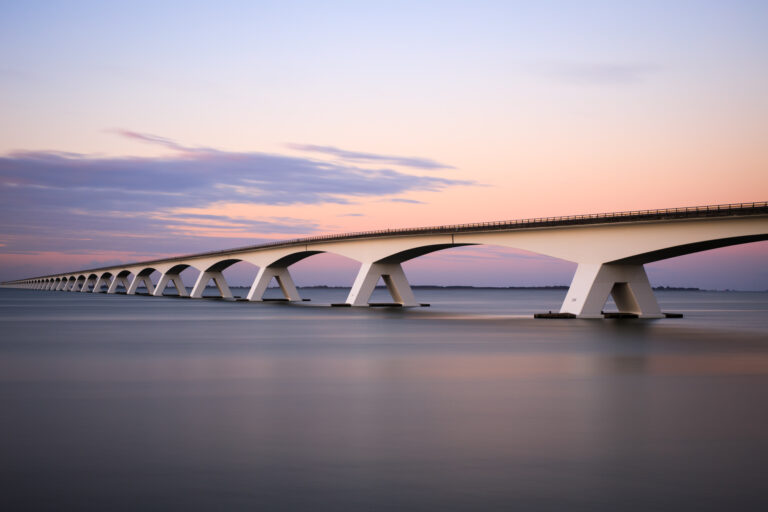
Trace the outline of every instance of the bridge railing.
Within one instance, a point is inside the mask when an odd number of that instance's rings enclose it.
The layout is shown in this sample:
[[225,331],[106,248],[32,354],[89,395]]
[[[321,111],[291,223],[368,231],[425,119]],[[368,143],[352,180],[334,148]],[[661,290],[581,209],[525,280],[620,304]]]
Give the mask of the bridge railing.
[[652,220],[668,217],[696,217],[714,213],[719,216],[723,214],[735,214],[764,209],[768,214],[768,202],[752,202],[750,203],[735,203],[689,207],[627,211],[604,213],[572,215],[568,216],[541,217],[512,220],[446,225],[427,227],[396,228],[355,232],[339,234],[318,235],[293,239],[263,243],[256,246],[248,246],[218,252],[225,253],[248,250],[260,247],[269,247],[285,245],[293,245],[311,242],[333,240],[342,240],[390,234],[427,234],[466,231],[474,231],[484,228],[494,228],[499,229],[548,225],[555,226],[582,223],[600,223],[595,221],[609,222],[641,219]]
[[[519,229],[562,226],[580,224],[593,224],[650,220],[659,220],[667,218],[691,218],[707,216],[729,216],[743,214],[768,214],[768,201],[745,203],[734,203],[688,207],[627,211],[547,217],[436,226],[386,229],[337,234],[318,235],[293,239],[275,241],[223,250],[117,265],[123,267],[130,267],[154,264],[164,262],[240,253],[258,249],[285,246],[293,246],[323,241],[338,241],[383,236],[433,234],[483,231],[487,229],[494,230]],[[116,268],[112,266],[70,272],[66,274],[79,274],[89,272],[96,272]],[[62,274],[54,274],[29,279],[43,279],[57,276]],[[5,284],[17,283],[21,281],[13,281]]]

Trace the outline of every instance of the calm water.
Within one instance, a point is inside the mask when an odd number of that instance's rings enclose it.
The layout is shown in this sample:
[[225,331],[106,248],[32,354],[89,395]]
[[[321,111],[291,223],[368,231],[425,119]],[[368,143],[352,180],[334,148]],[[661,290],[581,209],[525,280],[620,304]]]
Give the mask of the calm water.
[[455,290],[417,290],[417,297],[433,307],[410,310],[327,308],[315,304],[344,301],[346,290],[303,290],[312,302],[297,305],[6,290],[0,290],[0,509],[5,510],[606,510],[768,510],[768,293],[658,292],[663,310],[685,313],[685,318],[658,320],[535,320],[524,315],[558,308],[565,291]]

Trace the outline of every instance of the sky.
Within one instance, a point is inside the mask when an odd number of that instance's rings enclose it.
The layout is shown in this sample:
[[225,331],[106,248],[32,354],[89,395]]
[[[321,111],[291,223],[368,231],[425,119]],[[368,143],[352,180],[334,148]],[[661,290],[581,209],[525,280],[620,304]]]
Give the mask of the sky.
[[[315,234],[589,213],[768,200],[768,30],[768,1],[574,2],[570,1],[206,2],[57,2],[0,0],[0,281]],[[405,271],[413,284],[520,286],[569,284],[574,264],[497,246],[445,250],[407,262]],[[768,241],[670,259],[647,266],[652,285],[768,290]],[[349,285],[358,263],[332,255],[317,255],[292,267],[298,285]],[[233,284],[247,284],[254,271],[241,263],[229,270]]]

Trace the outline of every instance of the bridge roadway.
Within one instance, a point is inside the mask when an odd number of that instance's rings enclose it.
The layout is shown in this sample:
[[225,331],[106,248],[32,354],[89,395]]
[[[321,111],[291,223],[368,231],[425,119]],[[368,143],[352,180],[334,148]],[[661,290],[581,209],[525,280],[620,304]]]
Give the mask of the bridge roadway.
[[[560,311],[565,317],[600,318],[609,294],[613,297],[619,312],[644,318],[663,317],[648,280],[643,264],[700,251],[768,239],[768,202],[758,202],[554,217],[418,228],[394,229],[334,235],[316,236],[212,252],[53,274],[3,283],[7,287],[67,291],[116,293],[121,284],[127,294],[134,294],[142,284],[152,296],[160,296],[171,284],[180,296],[199,298],[212,280],[222,298],[233,298],[222,271],[240,261],[247,261],[260,268],[247,296],[248,301],[261,301],[268,286],[274,277],[288,302],[301,300],[288,268],[302,259],[324,252],[337,254],[359,261],[361,266],[345,304],[353,306],[366,306],[377,283],[382,277],[395,303],[404,306],[419,306],[402,268],[403,262],[431,252],[467,245],[493,245],[521,249],[575,262],[579,265]],[[179,275],[190,266],[201,272],[190,293]],[[150,277],[155,271],[161,275],[156,284]]]

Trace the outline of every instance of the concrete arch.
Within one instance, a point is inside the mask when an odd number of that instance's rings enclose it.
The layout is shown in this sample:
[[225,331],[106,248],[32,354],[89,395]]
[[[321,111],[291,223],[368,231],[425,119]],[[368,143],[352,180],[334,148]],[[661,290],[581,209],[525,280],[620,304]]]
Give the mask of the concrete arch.
[[207,286],[212,280],[221,297],[225,299],[234,299],[233,295],[225,278],[222,272],[227,268],[239,262],[248,260],[241,258],[226,257],[222,259],[217,258],[215,259],[199,260],[188,263],[192,266],[201,270],[189,296],[193,298],[202,298]]
[[119,270],[116,269],[112,271],[114,275],[111,281],[107,290],[107,294],[113,294],[117,293],[118,286],[122,285],[126,293],[130,286],[130,280],[131,272],[129,269],[125,269]]
[[611,262],[619,264],[644,264],[671,258],[710,250],[720,248],[768,240],[768,234],[758,235],[721,238],[686,244],[679,245],[662,249],[646,252]]
[[746,217],[728,218],[690,219],[658,223],[642,222],[627,224],[598,224],[578,226],[566,226],[518,231],[478,233],[458,233],[453,237],[455,243],[472,243],[495,244],[529,251],[579,263],[609,263],[630,262],[637,264],[650,262],[709,249],[768,239],[768,231],[765,218],[757,217]]
[[150,296],[154,293],[154,285],[150,276],[157,270],[154,266],[140,268],[140,269],[133,273],[135,276],[126,291],[127,296],[136,294],[138,287],[143,283]]
[[164,269],[152,295],[157,296],[162,296],[168,284],[172,283],[176,289],[179,297],[188,297],[189,293],[181,278],[181,272],[189,268],[200,270],[195,266],[186,262],[171,265],[170,268]]
[[99,273],[94,285],[93,289],[93,293],[102,293],[102,287],[106,286],[108,290],[110,285],[113,278],[112,273],[108,271],[104,271]]
[[90,273],[87,277],[80,291],[84,293],[91,291],[90,287],[92,282],[94,287],[93,291],[96,292],[95,286],[98,279],[98,275],[94,273]]
[[233,265],[239,262],[244,261],[242,258],[226,258],[209,265],[208,264],[207,268],[200,269],[204,272],[220,272]]
[[264,295],[272,280],[276,281],[286,301],[303,301],[290,273],[289,266],[312,256],[326,252],[319,250],[309,250],[305,247],[300,246],[296,249],[283,250],[275,253],[271,253],[269,258],[262,257],[259,261],[250,260],[259,267],[259,271],[247,295],[248,301],[264,301]]
[[70,291],[77,292],[81,291],[86,281],[86,276],[81,274],[82,275],[77,276],[73,285]]

